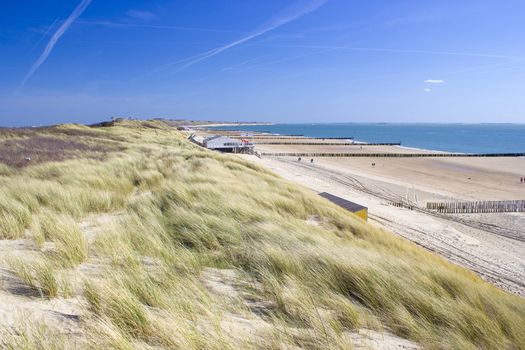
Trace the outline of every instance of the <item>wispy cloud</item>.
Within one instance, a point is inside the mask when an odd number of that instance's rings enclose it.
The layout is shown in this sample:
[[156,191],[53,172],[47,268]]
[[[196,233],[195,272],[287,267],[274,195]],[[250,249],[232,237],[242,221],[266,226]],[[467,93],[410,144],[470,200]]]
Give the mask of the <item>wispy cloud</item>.
[[432,10],[427,10],[419,12],[410,13],[399,17],[388,20],[386,23],[387,26],[399,25],[417,23],[424,23],[437,21],[443,18],[444,16],[443,12],[437,9],[430,9]]
[[164,66],[170,66],[184,62],[186,62],[177,70],[179,71],[183,70],[197,63],[212,57],[232,48],[242,44],[260,36],[308,14],[316,10],[326,3],[329,0],[311,0],[305,3],[305,1],[298,2],[283,11],[258,29],[250,33],[243,37],[228,44],[182,60],[170,63],[170,64]]
[[428,88],[426,88],[425,87],[424,92],[429,92],[432,90]]
[[195,27],[177,26],[163,25],[143,24],[135,23],[128,23],[109,21],[96,21],[82,20],[78,20],[77,23],[82,24],[88,25],[103,26],[111,27],[132,28],[156,29],[163,30],[169,30],[192,31],[212,32],[221,33],[241,33],[238,31],[223,29],[207,28]]
[[49,25],[38,41],[34,44],[31,50],[31,51],[35,49],[41,42],[43,40],[47,37],[58,21],[58,19],[55,19],[51,25]]
[[250,63],[257,61],[266,56],[260,56],[258,57],[252,58],[244,61],[240,63],[221,69],[222,73],[223,72],[235,69],[246,66],[247,65]]
[[132,9],[126,12],[127,16],[132,18],[144,20],[152,20],[156,18],[157,16],[153,12],[140,10],[134,10]]
[[451,56],[479,57],[490,58],[506,59],[520,61],[525,61],[525,57],[505,55],[499,54],[453,51],[437,51],[429,50],[409,49],[387,48],[365,47],[343,46],[317,45],[278,45],[252,44],[255,46],[283,48],[296,48],[319,49],[325,49],[346,50],[351,51],[374,52],[394,53],[407,54],[436,55]]
[[445,81],[441,79],[428,79],[424,81],[424,83],[433,84],[443,84]]
[[328,49],[326,50],[321,50],[319,51],[302,54],[289,57],[281,58],[281,59],[263,63],[249,66],[250,67],[245,67],[242,69],[247,70],[254,69],[272,65],[282,63],[299,59],[328,52],[334,50]]
[[517,68],[522,68],[524,65],[524,60],[518,60],[514,59],[511,60],[500,62],[493,64],[477,66],[473,66],[458,70],[441,73],[441,75],[446,75],[446,76],[450,75],[465,74],[479,74],[488,73],[501,70],[505,70]]
[[21,89],[25,84],[45,61],[59,40],[74,22],[84,11],[88,7],[92,0],[82,0],[78,6],[53,35],[47,45],[42,54],[32,66],[20,84],[19,89]]

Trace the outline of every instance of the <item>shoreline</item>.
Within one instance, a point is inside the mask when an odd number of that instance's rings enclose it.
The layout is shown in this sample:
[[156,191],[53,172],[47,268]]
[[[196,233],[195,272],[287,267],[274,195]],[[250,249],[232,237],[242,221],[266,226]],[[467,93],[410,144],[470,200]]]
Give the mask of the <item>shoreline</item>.
[[[476,127],[483,124],[437,123],[321,123],[312,124],[306,123],[289,124],[279,123],[270,123],[266,125],[276,126],[267,129],[254,127],[249,130],[242,130],[242,126],[236,125],[236,128],[226,128],[222,130],[213,129],[209,132],[223,132],[234,133],[245,132],[260,136],[264,135],[299,136],[316,139],[327,137],[350,138],[356,143],[397,143],[402,142],[401,146],[410,149],[446,153],[485,154],[525,154],[525,145],[520,135],[520,129],[513,129],[512,134],[506,134],[511,131],[505,128],[506,123],[497,123],[504,129],[490,129],[490,132]],[[336,125],[342,125],[341,128],[332,127]],[[389,125],[392,127],[380,127],[383,125]],[[467,125],[464,130],[460,125]],[[403,126],[409,128],[404,130]]]

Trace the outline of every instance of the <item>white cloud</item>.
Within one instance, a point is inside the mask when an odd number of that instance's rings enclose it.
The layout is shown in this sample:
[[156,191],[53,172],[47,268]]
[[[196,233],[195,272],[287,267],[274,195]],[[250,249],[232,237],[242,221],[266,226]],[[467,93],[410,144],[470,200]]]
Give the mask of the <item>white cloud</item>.
[[54,48],[58,41],[74,22],[84,11],[88,7],[92,0],[82,0],[78,6],[53,35],[47,45],[44,51],[35,63],[34,63],[29,71],[24,78],[19,87],[20,90],[25,84],[45,61]]
[[441,84],[445,82],[444,80],[438,79],[428,79],[424,81],[425,83],[434,84]]
[[431,90],[432,89],[425,88],[424,91],[426,92],[430,92]]

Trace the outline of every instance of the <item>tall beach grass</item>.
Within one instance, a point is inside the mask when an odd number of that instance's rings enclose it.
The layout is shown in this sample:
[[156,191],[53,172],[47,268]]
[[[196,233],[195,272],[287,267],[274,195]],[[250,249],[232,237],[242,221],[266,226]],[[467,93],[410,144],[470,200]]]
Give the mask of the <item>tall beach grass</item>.
[[[307,190],[280,178],[266,169],[231,155],[224,155],[204,150],[186,141],[180,133],[158,121],[146,123],[131,121],[95,130],[79,126],[62,126],[59,135],[81,134],[85,142],[104,140],[118,145],[101,160],[79,155],[59,162],[46,162],[16,169],[0,167],[0,239],[32,239],[40,250],[38,270],[19,260],[11,260],[10,268],[26,283],[40,289],[44,298],[52,298],[63,295],[81,299],[85,310],[81,326],[84,340],[81,347],[126,349],[137,348],[224,349],[232,348],[273,349],[282,348],[345,349],[351,346],[351,334],[363,328],[385,331],[410,339],[429,349],[525,349],[525,301],[485,282],[476,275],[387,232],[372,226]],[[239,295],[213,295],[202,272],[210,268],[237,272]],[[80,225],[81,221],[117,212],[118,218],[100,228],[90,245]],[[53,331],[38,332],[22,327],[19,336],[33,344],[36,338],[52,337]],[[256,335],[244,336],[242,325],[234,326],[235,334],[224,327],[240,318]],[[263,306],[254,311],[243,293],[249,294]],[[64,289],[59,276],[78,276],[64,283],[73,285]],[[62,345],[53,343],[54,348],[68,348],[65,340]],[[317,218],[319,225],[308,224],[311,217]],[[96,265],[95,271],[84,268]]]

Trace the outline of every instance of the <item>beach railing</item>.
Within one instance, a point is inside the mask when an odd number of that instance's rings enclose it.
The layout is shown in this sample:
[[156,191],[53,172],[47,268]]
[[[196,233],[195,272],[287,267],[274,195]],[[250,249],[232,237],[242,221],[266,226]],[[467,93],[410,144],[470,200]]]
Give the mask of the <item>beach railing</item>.
[[347,152],[335,153],[315,152],[311,153],[289,152],[279,152],[275,153],[267,152],[262,152],[260,156],[277,157],[349,157],[396,157],[400,158],[415,157],[525,157],[525,153],[497,153],[481,154],[459,153],[355,153]]
[[525,200],[509,200],[505,201],[483,201],[461,202],[428,202],[426,205],[427,209],[436,211],[440,213],[462,214],[465,213],[489,213],[512,212],[525,212]]

